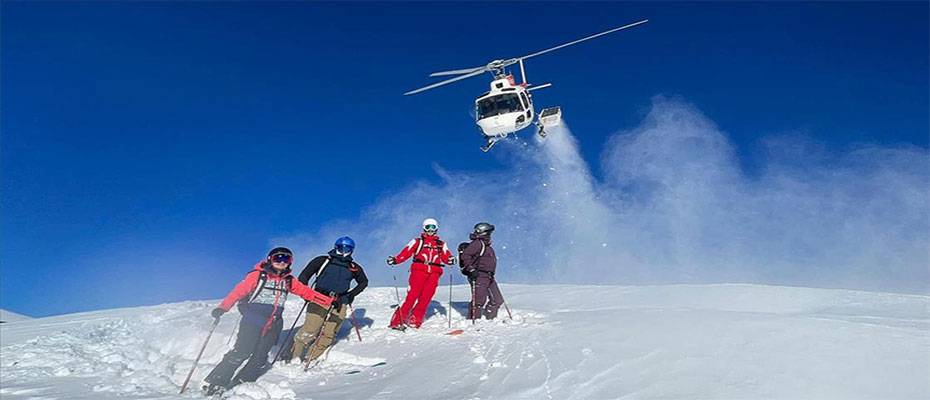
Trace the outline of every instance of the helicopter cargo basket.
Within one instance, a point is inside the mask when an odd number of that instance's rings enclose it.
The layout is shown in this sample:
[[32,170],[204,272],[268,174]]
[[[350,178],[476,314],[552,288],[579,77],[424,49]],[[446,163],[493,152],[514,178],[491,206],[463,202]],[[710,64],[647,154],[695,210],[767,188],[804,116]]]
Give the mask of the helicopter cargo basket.
[[556,106],[556,107],[547,108],[541,111],[538,118],[540,123],[545,127],[548,128],[557,126],[561,124],[561,111],[560,107]]

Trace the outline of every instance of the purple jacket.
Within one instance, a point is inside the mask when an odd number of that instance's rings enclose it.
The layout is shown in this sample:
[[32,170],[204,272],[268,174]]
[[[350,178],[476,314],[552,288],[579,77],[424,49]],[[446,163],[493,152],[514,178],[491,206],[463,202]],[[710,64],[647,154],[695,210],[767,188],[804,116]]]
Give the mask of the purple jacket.
[[[473,234],[470,236],[471,242],[463,251],[461,257],[462,264],[466,270],[472,267],[479,271],[495,274],[497,260],[489,238],[482,237],[478,237]],[[484,249],[482,256],[482,248]]]

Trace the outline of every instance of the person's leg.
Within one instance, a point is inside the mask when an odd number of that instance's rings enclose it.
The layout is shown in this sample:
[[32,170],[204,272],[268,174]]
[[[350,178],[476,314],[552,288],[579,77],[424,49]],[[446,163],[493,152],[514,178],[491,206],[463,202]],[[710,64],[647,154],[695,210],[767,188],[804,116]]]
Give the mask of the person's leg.
[[315,303],[309,303],[305,316],[305,322],[294,337],[294,342],[292,350],[291,359],[300,358],[303,362],[306,358],[305,352],[308,350],[308,345],[312,342],[322,325],[327,310],[321,306]]
[[406,297],[402,305],[395,310],[390,326],[395,327],[401,326],[405,324],[409,324],[409,316],[416,301],[420,294],[425,282],[428,277],[428,274],[424,272],[416,270],[411,270],[409,281],[409,289]]
[[490,283],[490,276],[485,273],[479,272],[474,284],[474,291],[475,297],[473,303],[472,316],[476,319],[480,319],[483,314],[482,312],[488,297],[488,290]]
[[338,330],[345,318],[347,306],[344,305],[337,310],[334,310],[327,322],[324,323],[323,330],[319,339],[311,347],[308,351],[308,359],[313,360],[317,358],[321,355],[334,343],[336,334]]
[[277,318],[265,335],[260,337],[253,353],[246,364],[238,373],[231,383],[236,384],[243,382],[254,382],[264,372],[268,362],[268,355],[270,350],[276,342],[283,325],[281,318]]
[[411,318],[411,322],[415,327],[419,328],[423,321],[425,314],[437,288],[441,276],[441,272],[434,272],[426,275],[421,291],[416,304],[413,309],[413,315]]
[[233,349],[226,353],[221,361],[210,373],[204,380],[207,384],[227,387],[233,375],[242,363],[251,356],[261,333],[261,326],[250,322],[243,319],[240,323],[237,338]]
[[499,289],[497,282],[492,277],[490,281],[490,285],[488,288],[489,296],[488,303],[485,309],[485,315],[487,319],[493,319],[497,317],[498,311],[500,307],[503,303],[503,298]]

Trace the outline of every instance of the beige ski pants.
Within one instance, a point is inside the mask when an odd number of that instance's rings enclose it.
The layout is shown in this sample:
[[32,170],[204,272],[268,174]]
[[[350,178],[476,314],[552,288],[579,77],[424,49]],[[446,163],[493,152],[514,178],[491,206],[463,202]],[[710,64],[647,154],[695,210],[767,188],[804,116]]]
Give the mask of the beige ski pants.
[[[305,321],[303,325],[295,336],[292,351],[292,358],[299,357],[301,361],[314,360],[324,353],[334,342],[336,334],[345,318],[347,306],[342,306],[334,308],[324,326],[324,319],[326,319],[327,309],[315,303],[309,303],[305,316]],[[319,332],[321,337],[314,344],[314,339]],[[323,326],[322,333],[320,327]]]

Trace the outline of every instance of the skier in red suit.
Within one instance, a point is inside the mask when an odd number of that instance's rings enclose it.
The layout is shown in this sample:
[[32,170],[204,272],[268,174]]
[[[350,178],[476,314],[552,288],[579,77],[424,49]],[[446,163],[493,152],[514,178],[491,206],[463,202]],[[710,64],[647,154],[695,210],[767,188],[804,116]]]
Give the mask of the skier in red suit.
[[390,323],[390,328],[402,330],[407,326],[420,327],[429,304],[435,292],[442,274],[444,265],[451,265],[455,263],[455,257],[438,235],[438,223],[435,219],[429,218],[423,221],[423,233],[409,242],[397,255],[388,257],[386,262],[390,265],[401,263],[412,257],[413,262],[410,268],[409,289],[403,304],[397,308]]

